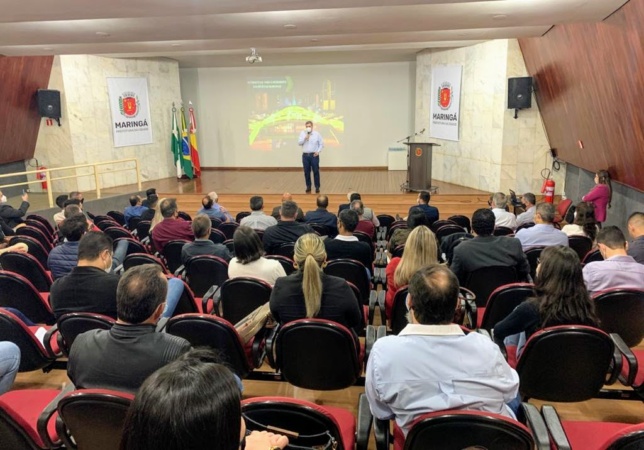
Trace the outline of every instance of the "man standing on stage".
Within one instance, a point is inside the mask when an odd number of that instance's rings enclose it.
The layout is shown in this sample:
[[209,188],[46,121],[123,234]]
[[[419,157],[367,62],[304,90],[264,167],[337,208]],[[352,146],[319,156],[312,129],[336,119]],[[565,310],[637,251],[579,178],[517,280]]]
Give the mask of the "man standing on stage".
[[313,131],[313,124],[310,120],[305,123],[306,129],[301,132],[298,141],[298,145],[302,146],[303,153],[302,156],[302,160],[304,171],[304,175],[306,186],[306,193],[311,193],[311,185],[310,172],[313,171],[314,181],[316,193],[320,193],[319,159],[319,155],[323,148],[324,147],[322,137],[317,131]]

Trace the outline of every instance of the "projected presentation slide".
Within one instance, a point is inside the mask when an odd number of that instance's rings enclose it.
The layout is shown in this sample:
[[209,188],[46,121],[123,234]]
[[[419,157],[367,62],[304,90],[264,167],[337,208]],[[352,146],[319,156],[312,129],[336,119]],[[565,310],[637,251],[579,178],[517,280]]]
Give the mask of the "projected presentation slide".
[[311,120],[314,124],[314,129],[323,136],[325,147],[341,147],[344,131],[344,118],[336,103],[335,81],[321,78],[310,77],[299,79],[285,76],[281,77],[247,78],[247,84],[249,117],[248,122],[248,140],[251,150],[268,151],[297,145],[298,134],[304,129],[305,122]]

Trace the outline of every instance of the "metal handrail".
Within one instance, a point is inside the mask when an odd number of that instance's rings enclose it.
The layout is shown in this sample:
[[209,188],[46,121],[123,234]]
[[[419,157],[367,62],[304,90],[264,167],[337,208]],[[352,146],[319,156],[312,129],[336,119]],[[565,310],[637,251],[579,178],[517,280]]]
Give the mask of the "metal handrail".
[[[130,167],[116,170],[116,171],[135,170],[136,174],[138,190],[140,191],[142,187],[139,162],[138,158],[130,158],[126,159],[116,160],[62,167],[39,169],[21,172],[17,172],[6,174],[0,174],[0,178],[34,174],[37,175],[44,173],[45,179],[28,180],[24,182],[0,185],[0,189],[2,188],[25,185],[29,185],[33,183],[37,183],[46,182],[50,188],[47,191],[49,204],[50,208],[54,206],[52,186],[51,182],[56,181],[93,175],[95,180],[97,200],[101,198],[101,192],[100,179],[99,175],[106,173],[114,173],[115,171],[111,171],[99,172],[96,167],[105,165],[131,162],[135,162],[135,167]],[[93,173],[58,177],[52,179],[51,172],[84,168],[89,167],[93,169]]]

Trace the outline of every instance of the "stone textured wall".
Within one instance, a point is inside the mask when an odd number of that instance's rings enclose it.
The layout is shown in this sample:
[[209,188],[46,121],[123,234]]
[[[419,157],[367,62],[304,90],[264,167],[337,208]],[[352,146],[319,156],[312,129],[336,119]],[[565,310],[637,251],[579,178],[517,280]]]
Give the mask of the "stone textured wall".
[[[178,62],[168,60],[117,59],[87,55],[56,56],[49,87],[61,91],[63,126],[46,127],[43,120],[36,148],[36,158],[47,167],[59,167],[135,157],[139,159],[143,181],[166,178],[174,175],[170,146],[171,108],[172,102],[181,103]],[[147,77],[153,135],[154,144],[115,148],[113,143],[106,77]],[[101,188],[136,183],[135,171],[131,170],[120,172],[119,168],[132,167],[131,163],[104,167],[99,170],[107,173],[101,175]],[[78,189],[82,191],[95,189],[94,176],[83,176],[77,180],[59,181],[54,184],[54,191],[63,192]],[[91,173],[90,169],[77,169],[77,175]]]

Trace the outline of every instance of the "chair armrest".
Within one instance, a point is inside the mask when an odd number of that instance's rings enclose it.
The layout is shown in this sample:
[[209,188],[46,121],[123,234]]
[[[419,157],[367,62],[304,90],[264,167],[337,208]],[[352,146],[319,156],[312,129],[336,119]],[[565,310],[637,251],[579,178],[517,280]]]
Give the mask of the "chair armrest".
[[380,310],[381,318],[381,323],[382,325],[386,325],[386,309],[385,304],[386,290],[386,286],[383,286],[383,290],[382,288],[378,293],[377,302],[378,300],[378,305]]
[[543,405],[541,411],[543,417],[545,421],[546,425],[556,449],[559,450],[571,450],[571,446],[567,439],[566,435],[556,410],[550,405]]
[[391,442],[390,424],[390,420],[382,420],[374,418],[373,422],[375,442],[376,442],[376,450],[389,450]]
[[373,325],[374,314],[375,312],[375,307],[377,303],[377,297],[378,293],[374,290],[371,290],[370,293],[369,297],[368,310],[368,323],[369,325]]
[[275,343],[280,327],[279,323],[278,325],[271,329],[268,329],[268,332],[266,336],[266,343],[265,345],[267,358],[270,367],[277,370],[277,365],[275,355]]
[[260,367],[263,361],[266,356],[266,337],[270,330],[266,326],[262,326],[262,327],[255,335],[253,339],[251,350],[252,359],[253,365],[252,369]]
[[48,432],[48,425],[52,417],[57,411],[58,402],[66,395],[76,389],[72,383],[69,383],[43,410],[40,414],[37,421],[37,431],[47,448],[59,448],[62,442],[60,434],[58,437],[59,441],[54,442]]
[[[638,370],[638,362],[636,357],[620,336],[615,333],[611,333],[610,336],[615,345],[614,366],[612,375],[609,381],[614,382],[616,378],[619,378],[620,382],[626,386],[633,386]],[[623,358],[625,359],[628,365],[628,374],[626,378],[620,375],[623,363]]]
[[387,329],[385,325],[379,325],[376,331],[376,340],[386,336],[387,334]]
[[164,332],[166,326],[169,319],[168,317],[163,317],[161,318],[160,318],[156,325],[155,333],[156,332]]
[[175,269],[174,276],[183,279],[181,280],[185,280],[185,265],[181,264],[176,270]]
[[52,337],[57,339],[58,335],[58,329],[57,324],[54,324],[46,333],[43,339],[43,345],[49,355],[56,358],[63,356],[62,350],[59,351],[59,353],[55,353],[52,347],[51,343]]
[[123,273],[124,272],[124,268],[123,264],[119,264],[113,271],[114,274],[119,274],[119,275]]
[[149,245],[150,243],[150,238],[151,237],[147,236],[141,240],[140,241],[141,243],[145,245]]
[[371,430],[373,419],[366,395],[363,393],[359,395],[358,410],[357,426],[356,435],[356,450],[367,450],[369,437]]
[[367,325],[365,333],[365,350],[364,363],[365,369],[372,347],[376,340],[376,328],[372,325]]
[[[213,285],[204,295],[202,299],[202,312],[205,314],[209,314],[218,315],[219,297],[220,297],[219,286]],[[208,304],[211,299],[213,301],[213,305],[212,310],[208,311]]]
[[536,442],[537,450],[550,450],[550,438],[547,427],[541,415],[536,407],[530,403],[524,402],[522,406],[523,413],[525,418],[526,424],[529,427]]

